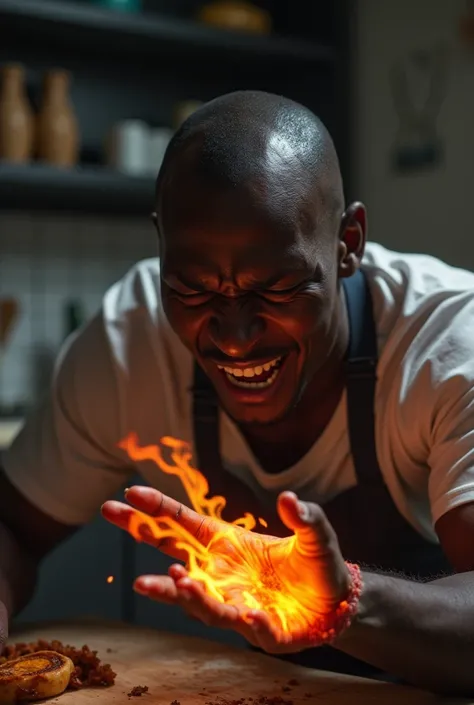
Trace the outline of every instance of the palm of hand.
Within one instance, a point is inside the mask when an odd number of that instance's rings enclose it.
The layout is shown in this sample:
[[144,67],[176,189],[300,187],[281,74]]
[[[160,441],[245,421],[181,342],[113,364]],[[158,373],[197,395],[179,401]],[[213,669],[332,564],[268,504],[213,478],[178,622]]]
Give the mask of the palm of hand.
[[197,570],[190,569],[190,576],[202,581],[207,593],[219,601],[236,607],[245,621],[248,610],[261,610],[268,616],[273,628],[289,635],[294,639],[305,633],[321,613],[329,610],[328,597],[333,605],[334,597],[327,588],[327,583],[324,579],[324,560],[319,567],[315,551],[303,551],[295,535],[281,539],[252,532],[233,526],[223,525],[212,537],[207,546],[207,558],[206,565]]

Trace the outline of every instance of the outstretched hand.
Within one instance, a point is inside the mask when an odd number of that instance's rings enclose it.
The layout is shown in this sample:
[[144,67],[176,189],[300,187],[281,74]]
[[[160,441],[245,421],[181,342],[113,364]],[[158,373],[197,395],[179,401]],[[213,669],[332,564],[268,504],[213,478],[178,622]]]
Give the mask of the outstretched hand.
[[[130,505],[115,501],[105,502],[101,512],[108,521],[127,531],[144,514],[148,520],[140,533],[141,538],[170,556],[188,563],[186,567],[178,562],[171,566],[168,575],[142,575],[134,582],[135,591],[160,602],[179,605],[191,616],[210,626],[232,629],[242,635],[252,644],[270,653],[295,652],[311,646],[311,625],[321,617],[334,611],[347,596],[351,586],[351,576],[340,551],[336,535],[321,508],[316,504],[300,502],[294,493],[284,492],[279,496],[277,506],[280,518],[294,534],[282,539],[260,534],[201,515],[152,488],[136,486],[126,491],[126,499]],[[192,537],[208,556],[205,573],[194,570],[187,550],[183,550],[183,542],[173,537],[160,538],[160,526],[169,525],[170,520]],[[150,522],[158,529],[150,532]]]

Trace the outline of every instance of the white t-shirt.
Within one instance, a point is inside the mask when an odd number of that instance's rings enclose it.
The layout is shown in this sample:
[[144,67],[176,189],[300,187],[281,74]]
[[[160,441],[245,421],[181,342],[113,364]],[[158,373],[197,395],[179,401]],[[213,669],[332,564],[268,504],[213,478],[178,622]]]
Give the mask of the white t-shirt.
[[[170,328],[163,312],[159,291],[159,260],[152,259],[140,262],[106,293],[100,313],[67,343],[57,363],[51,391],[42,408],[33,413],[3,459],[8,478],[36,507],[65,524],[82,524],[91,519],[105,500],[112,497],[132,474],[139,473],[147,483],[183,501],[187,501],[178,478],[163,474],[150,460],[133,464],[117,444],[132,431],[136,431],[141,445],[155,444],[166,434],[193,443],[191,386],[194,360]],[[427,539],[437,541],[433,525],[448,510],[474,500],[474,275],[427,256],[399,254],[370,243],[363,262],[372,290],[380,356],[376,397],[376,443],[380,467],[391,494],[401,514]],[[323,503],[356,483],[349,444],[344,394],[329,425],[304,457],[292,467],[278,474],[264,473],[234,423],[221,412],[221,453],[228,471],[240,477],[271,502],[282,489],[294,489],[304,499]]]

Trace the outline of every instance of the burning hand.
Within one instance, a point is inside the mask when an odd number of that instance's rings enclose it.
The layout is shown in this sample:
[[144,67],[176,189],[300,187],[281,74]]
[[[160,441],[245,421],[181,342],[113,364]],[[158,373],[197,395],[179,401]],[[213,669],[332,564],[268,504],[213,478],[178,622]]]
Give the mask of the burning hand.
[[314,627],[324,615],[332,613],[348,595],[351,587],[351,576],[340,552],[336,535],[320,507],[314,504],[299,502],[297,496],[290,492],[282,493],[278,500],[278,514],[294,535],[280,539],[251,531],[238,524],[230,524],[192,510],[151,488],[136,486],[127,491],[126,499],[133,506],[113,501],[107,502],[101,511],[107,520],[186,564],[173,564],[167,576],[140,576],[133,585],[137,592],[158,601],[179,605],[191,616],[209,625],[235,630],[253,644],[270,653],[296,652],[314,645]]

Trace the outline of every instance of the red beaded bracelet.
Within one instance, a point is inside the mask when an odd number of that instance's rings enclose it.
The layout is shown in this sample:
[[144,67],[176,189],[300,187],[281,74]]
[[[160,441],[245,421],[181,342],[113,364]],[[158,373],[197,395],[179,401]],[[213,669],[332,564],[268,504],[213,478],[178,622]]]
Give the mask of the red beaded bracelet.
[[333,643],[350,625],[357,612],[362,589],[362,579],[360,567],[357,564],[345,563],[351,575],[351,587],[347,598],[340,603],[336,610],[326,615],[321,615],[315,624],[310,628],[309,637],[311,641],[311,645],[315,647]]

